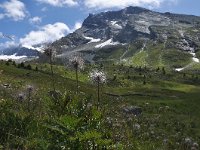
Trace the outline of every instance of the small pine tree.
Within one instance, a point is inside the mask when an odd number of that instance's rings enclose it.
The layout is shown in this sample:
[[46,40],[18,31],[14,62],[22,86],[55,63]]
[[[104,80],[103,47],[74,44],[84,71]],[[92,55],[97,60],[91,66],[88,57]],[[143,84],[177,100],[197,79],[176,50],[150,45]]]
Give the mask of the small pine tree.
[[166,73],[165,68],[163,66],[162,71],[163,75],[167,74]]
[[12,64],[14,66],[16,66],[16,64],[14,60]]
[[21,68],[21,64],[19,64],[18,63],[17,68]]
[[184,79],[186,77],[186,73],[184,73],[183,76]]
[[10,65],[8,60],[6,63],[7,67],[8,66]]
[[20,64],[20,68],[25,68],[25,66],[23,62],[21,63]]
[[12,59],[9,59],[8,61],[9,63],[12,62]]
[[114,75],[113,80],[114,81],[118,78],[116,77],[118,76]]
[[32,70],[32,67],[29,63],[26,68],[26,69],[31,70]]
[[36,71],[38,71],[38,67],[36,65],[35,70]]
[[157,73],[160,69],[159,66],[156,70]]

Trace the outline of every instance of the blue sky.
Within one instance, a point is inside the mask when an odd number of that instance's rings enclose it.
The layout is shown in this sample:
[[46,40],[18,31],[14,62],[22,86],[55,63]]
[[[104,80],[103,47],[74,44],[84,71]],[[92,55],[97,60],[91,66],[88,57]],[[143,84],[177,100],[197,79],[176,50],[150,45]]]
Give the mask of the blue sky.
[[[18,44],[27,45],[31,46],[37,44],[45,42],[51,42],[60,38],[68,34],[81,26],[81,24],[86,17],[87,17],[89,13],[95,13],[103,11],[120,9],[129,6],[139,6],[151,9],[156,11],[163,12],[172,12],[177,13],[190,14],[200,16],[200,11],[198,7],[200,6],[200,0],[109,0],[45,0],[0,0],[0,48],[7,47]],[[14,38],[11,40],[7,38],[3,38],[3,34],[6,35],[12,35]]]

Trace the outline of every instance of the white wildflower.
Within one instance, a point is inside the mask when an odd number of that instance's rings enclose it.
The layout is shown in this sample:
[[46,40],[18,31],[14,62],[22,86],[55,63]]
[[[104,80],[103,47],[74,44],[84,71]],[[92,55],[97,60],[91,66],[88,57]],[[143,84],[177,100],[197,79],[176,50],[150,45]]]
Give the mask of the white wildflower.
[[106,74],[102,71],[97,70],[93,70],[90,74],[89,76],[90,78],[93,82],[104,83],[106,82]]
[[76,56],[72,57],[69,61],[71,66],[76,69],[81,69],[81,71],[84,67],[84,60],[79,56]]
[[33,90],[33,86],[29,85],[27,85],[27,90],[30,92],[34,91]]

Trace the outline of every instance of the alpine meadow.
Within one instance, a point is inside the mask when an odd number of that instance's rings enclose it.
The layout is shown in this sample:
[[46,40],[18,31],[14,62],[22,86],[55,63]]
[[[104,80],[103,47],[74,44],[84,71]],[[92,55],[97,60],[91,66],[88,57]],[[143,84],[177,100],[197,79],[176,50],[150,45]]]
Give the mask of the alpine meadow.
[[[20,0],[3,0],[0,4],[0,135],[0,149],[4,150],[200,150],[200,136],[200,15],[165,12],[161,10],[157,11],[154,7],[162,7],[156,3],[161,0],[143,0],[133,3],[120,2],[122,6],[118,7],[118,1],[113,1],[113,10],[110,3],[102,0],[98,1],[84,0],[80,1],[70,0],[31,0],[27,2]],[[60,21],[66,12],[73,19],[81,17],[76,11],[81,12],[87,16],[81,23],[77,23],[74,27],[66,25]],[[56,19],[57,23],[47,24],[47,17],[51,23]],[[38,15],[42,17],[32,17]]]

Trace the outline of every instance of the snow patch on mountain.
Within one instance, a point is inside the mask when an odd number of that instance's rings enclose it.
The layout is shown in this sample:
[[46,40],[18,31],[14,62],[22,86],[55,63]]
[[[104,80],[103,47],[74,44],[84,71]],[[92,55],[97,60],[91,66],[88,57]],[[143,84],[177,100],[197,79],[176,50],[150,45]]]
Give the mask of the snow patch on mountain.
[[112,27],[116,29],[122,29],[123,27],[117,23],[119,21],[112,21],[110,22]]
[[84,38],[89,40],[91,41],[87,43],[101,42],[100,41],[102,40],[100,39],[96,39],[92,37],[83,36]]
[[110,39],[102,43],[95,46],[95,48],[100,48],[110,45],[117,45],[121,43],[117,42],[113,42],[113,39]]
[[189,52],[193,57],[192,58],[193,62],[186,66],[182,68],[177,68],[174,70],[179,72],[184,70],[190,67],[191,65],[192,67],[192,64],[196,63],[200,63],[200,60],[197,58],[195,53],[193,52]]
[[11,60],[9,59],[13,60],[16,60],[24,58],[27,58],[27,56],[17,56],[16,52],[15,54],[11,55],[0,55],[0,60]]
[[200,61],[198,58],[197,58],[195,53],[191,52],[190,54],[193,56],[192,59],[194,62],[199,63]]
[[185,69],[186,68],[177,68],[174,70],[179,72]]
[[44,52],[44,47],[43,46],[37,47],[36,47],[29,45],[22,45],[22,47],[33,50],[36,50],[40,52]]

